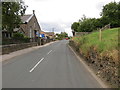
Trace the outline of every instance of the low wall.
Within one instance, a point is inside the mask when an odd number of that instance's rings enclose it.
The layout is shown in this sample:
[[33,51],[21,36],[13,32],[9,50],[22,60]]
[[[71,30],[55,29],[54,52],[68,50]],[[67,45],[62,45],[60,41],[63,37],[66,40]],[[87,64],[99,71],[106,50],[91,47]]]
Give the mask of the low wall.
[[[93,48],[95,47],[90,47],[89,51],[88,51],[86,56],[78,47],[76,43],[73,42],[75,41],[70,41],[69,43],[72,48],[77,51],[79,55],[83,56],[84,60],[86,61],[88,65],[94,69],[96,74],[97,75],[104,80],[110,84],[111,84],[112,87],[120,87],[120,82],[119,69],[119,65],[118,61],[114,61],[119,59],[117,58],[119,57],[115,57],[118,59],[113,58],[110,54],[111,53],[107,53],[103,55],[98,52],[98,51]],[[117,53],[117,50],[116,51]]]
[[75,32],[75,36],[81,36],[92,33],[90,32]]
[[2,53],[0,53],[1,54],[10,54],[8,53],[12,52],[23,49],[30,47],[37,46],[37,42],[33,42],[31,43],[26,43],[16,44],[4,45],[0,47],[1,49],[2,47]]

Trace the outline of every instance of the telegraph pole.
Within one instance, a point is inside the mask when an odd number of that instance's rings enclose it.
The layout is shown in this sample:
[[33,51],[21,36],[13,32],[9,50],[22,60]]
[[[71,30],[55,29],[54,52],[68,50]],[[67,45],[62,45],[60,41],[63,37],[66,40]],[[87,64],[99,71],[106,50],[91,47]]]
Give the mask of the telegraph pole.
[[[52,32],[54,33],[54,28],[52,28]],[[54,36],[53,34],[53,38],[54,40]]]
[[54,28],[52,28],[52,32],[54,32]]

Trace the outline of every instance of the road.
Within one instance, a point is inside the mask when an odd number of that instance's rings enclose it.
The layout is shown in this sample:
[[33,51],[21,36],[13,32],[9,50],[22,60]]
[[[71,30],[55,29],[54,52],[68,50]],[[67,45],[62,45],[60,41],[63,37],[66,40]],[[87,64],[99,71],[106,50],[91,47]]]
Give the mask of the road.
[[23,55],[18,56],[4,62],[3,61],[2,70],[2,76],[3,82],[2,80],[3,88],[101,88],[101,86],[98,81],[97,81],[77,58],[68,46],[68,40],[63,40],[54,43],[48,46],[40,48],[31,52],[27,53]]

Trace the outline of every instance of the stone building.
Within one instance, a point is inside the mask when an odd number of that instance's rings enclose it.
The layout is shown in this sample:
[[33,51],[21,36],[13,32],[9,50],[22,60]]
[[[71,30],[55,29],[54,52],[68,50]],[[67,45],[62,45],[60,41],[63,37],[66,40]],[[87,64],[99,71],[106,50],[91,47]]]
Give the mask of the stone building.
[[[33,14],[25,15],[21,16],[22,23],[19,28],[15,28],[13,31],[15,32],[13,33],[17,32],[21,33],[30,38],[32,39],[30,40],[34,42],[35,41],[36,41],[39,36],[38,37],[40,30],[41,32],[41,29],[35,14],[35,12],[33,9]],[[5,31],[2,31],[2,36],[6,38],[8,38],[12,37],[11,32],[10,34],[7,30],[3,30]]]
[[32,39],[31,40],[31,41],[35,41],[37,37],[38,39],[39,36],[38,35],[41,30],[40,26],[37,20],[34,9],[33,12],[33,14],[27,15],[22,16],[21,19],[23,23],[24,24],[21,24],[19,29],[17,31],[24,34],[26,36]]
[[55,35],[54,32],[47,32],[41,31],[40,34],[44,34],[45,37],[49,37],[50,39],[54,39]]

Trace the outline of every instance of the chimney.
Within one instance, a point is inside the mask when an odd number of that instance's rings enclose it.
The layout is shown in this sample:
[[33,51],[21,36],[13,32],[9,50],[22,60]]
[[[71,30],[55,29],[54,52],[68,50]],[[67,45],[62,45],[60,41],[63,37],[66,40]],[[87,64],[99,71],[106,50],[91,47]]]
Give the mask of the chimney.
[[35,10],[33,10],[33,14],[35,14]]

